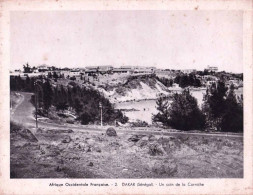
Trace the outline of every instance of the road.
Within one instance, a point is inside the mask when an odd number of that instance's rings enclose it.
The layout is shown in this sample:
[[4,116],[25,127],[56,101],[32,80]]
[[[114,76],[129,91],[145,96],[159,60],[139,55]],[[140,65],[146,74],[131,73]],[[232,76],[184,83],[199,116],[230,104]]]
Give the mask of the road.
[[33,112],[35,109],[33,105],[32,105],[30,101],[32,94],[33,93],[29,93],[21,92],[20,93],[22,97],[21,99],[12,111],[11,114],[11,119],[15,122],[19,123],[23,125],[27,125],[33,123],[34,123],[35,120],[33,116]]
[[[11,120],[18,123],[28,127],[35,127],[35,118],[33,114],[35,110],[35,108],[30,101],[31,97],[34,94],[25,92],[20,92],[21,96],[22,94],[22,98],[20,101],[12,111],[11,114]],[[213,133],[209,133],[179,132],[169,132],[165,130],[161,131],[148,130],[128,129],[129,128],[124,129],[118,128],[117,133],[121,134],[126,133],[151,134],[155,135],[172,136],[186,135],[203,136],[227,137],[242,138],[243,138],[243,134],[235,134]],[[94,128],[81,125],[77,125],[65,124],[63,125],[38,121],[38,123],[39,127],[48,128],[73,129],[71,130],[78,131],[82,131],[96,133],[100,133],[105,131],[105,128],[94,127]]]

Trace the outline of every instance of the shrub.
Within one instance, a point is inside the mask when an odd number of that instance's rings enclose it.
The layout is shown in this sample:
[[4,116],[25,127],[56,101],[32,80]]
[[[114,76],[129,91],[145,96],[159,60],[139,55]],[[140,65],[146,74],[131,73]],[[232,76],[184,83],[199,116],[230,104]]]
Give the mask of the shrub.
[[120,121],[119,122],[124,124],[128,122],[129,118],[123,114],[120,110],[116,110],[114,113],[113,115],[112,113],[112,117],[114,118],[114,120]]
[[73,76],[69,78],[71,79],[69,80],[75,81],[77,79],[75,78],[77,77]]
[[147,122],[139,120],[135,121],[137,122],[133,122],[131,123],[133,127],[145,127],[149,126]]
[[67,120],[65,121],[70,124],[74,124],[74,120],[69,119]]
[[80,117],[81,123],[81,124],[85,125],[89,124],[92,120],[92,118],[90,114],[91,113],[83,112]]

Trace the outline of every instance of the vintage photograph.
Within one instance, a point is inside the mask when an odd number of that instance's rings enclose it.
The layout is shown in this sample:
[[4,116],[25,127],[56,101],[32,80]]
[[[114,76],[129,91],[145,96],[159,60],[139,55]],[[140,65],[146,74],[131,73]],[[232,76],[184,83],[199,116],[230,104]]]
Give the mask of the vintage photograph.
[[243,131],[244,127],[243,90],[243,11],[201,10],[194,10],[115,10],[49,11],[11,11],[10,17],[10,178],[89,178],[132,179],[179,178],[244,178]]

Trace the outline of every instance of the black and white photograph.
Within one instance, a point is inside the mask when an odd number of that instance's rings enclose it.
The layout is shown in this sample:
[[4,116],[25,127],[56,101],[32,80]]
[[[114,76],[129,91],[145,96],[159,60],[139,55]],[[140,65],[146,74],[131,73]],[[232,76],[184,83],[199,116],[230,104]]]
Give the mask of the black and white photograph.
[[72,0],[47,0],[43,1],[3,0],[0,4],[0,130],[0,194],[67,194],[213,194],[243,194],[251,195],[253,191],[253,104],[252,67],[253,35],[252,0],[233,0],[229,1],[217,0],[208,1],[200,0],[157,0],[119,0]]
[[10,30],[11,51],[10,78],[10,178],[219,178],[243,178],[243,54],[242,11],[184,11],[122,10],[96,11],[15,11],[11,13]]

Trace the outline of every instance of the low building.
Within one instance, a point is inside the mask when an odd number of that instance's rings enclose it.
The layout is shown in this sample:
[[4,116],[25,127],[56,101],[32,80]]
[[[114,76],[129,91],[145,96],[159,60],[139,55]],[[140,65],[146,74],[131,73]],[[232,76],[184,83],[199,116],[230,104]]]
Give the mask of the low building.
[[115,68],[111,71],[114,73],[123,74],[131,74],[135,71],[131,68]]
[[73,69],[69,71],[69,75],[70,77],[75,76],[80,76],[80,69],[76,68],[78,69]]
[[134,73],[146,74],[150,74],[155,73],[155,67],[148,67],[136,66],[134,69]]
[[107,65],[103,66],[99,66],[99,69],[98,69],[100,73],[111,73],[112,69],[113,71],[113,66]]
[[170,70],[156,69],[155,72],[156,75],[159,76],[168,76],[172,73],[171,72]]
[[209,66],[208,64],[207,70],[210,72],[217,72],[218,71],[218,67],[214,66]]
[[109,65],[105,65],[103,66],[89,66],[85,67],[85,72],[86,74],[91,73],[108,73],[112,71],[113,70],[113,66]]
[[97,69],[88,69],[86,70],[85,71],[86,76],[87,75],[99,73],[97,71]]
[[185,70],[180,70],[185,74],[187,74],[196,73],[196,69],[183,69]]
[[38,72],[45,72],[49,70],[48,66],[43,64],[44,65],[39,65],[37,68]]

